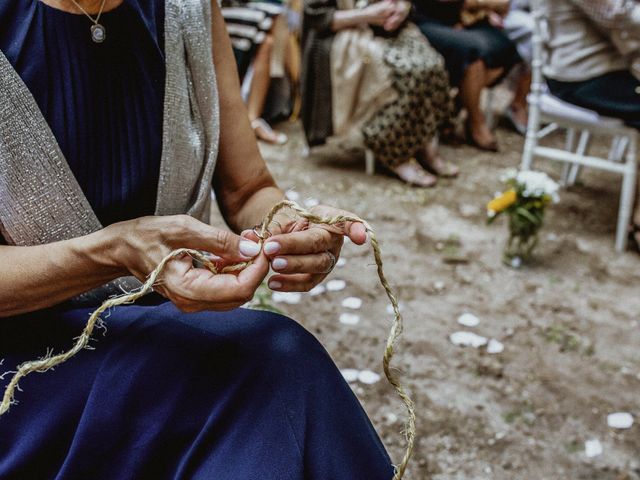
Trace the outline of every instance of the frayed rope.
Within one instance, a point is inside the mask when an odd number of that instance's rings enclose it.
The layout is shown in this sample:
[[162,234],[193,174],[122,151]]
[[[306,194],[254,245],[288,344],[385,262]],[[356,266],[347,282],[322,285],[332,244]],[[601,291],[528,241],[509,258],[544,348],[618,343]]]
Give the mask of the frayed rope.
[[[332,217],[321,217],[313,214],[291,201],[283,200],[272,208],[261,224],[260,238],[265,238],[274,217],[281,209],[289,208],[312,224],[335,225],[350,222],[362,223],[368,232],[380,281],[393,307],[394,319],[386,342],[383,360],[383,365],[385,376],[405,405],[407,412],[405,434],[407,446],[401,462],[395,468],[393,480],[401,480],[404,475],[414,447],[416,432],[416,420],[414,404],[401,383],[398,377],[392,370],[390,365],[395,352],[395,345],[403,329],[403,322],[396,295],[389,284],[383,271],[383,264],[380,247],[374,231],[366,221],[354,216],[339,215]],[[139,289],[107,300],[92,313],[83,331],[72,348],[66,352],[56,355],[49,352],[41,359],[23,363],[18,368],[14,374],[5,390],[0,409],[0,416],[6,413],[15,402],[14,397],[16,390],[20,391],[18,384],[21,379],[33,372],[43,373],[65,362],[84,349],[88,348],[93,330],[101,322],[100,317],[105,311],[120,305],[131,304],[152,291],[166,264],[172,259],[186,255],[190,256],[215,274],[241,271],[252,262],[243,262],[225,267],[219,272],[214,264],[200,251],[185,248],[175,250],[165,257],[149,275],[146,281]]]

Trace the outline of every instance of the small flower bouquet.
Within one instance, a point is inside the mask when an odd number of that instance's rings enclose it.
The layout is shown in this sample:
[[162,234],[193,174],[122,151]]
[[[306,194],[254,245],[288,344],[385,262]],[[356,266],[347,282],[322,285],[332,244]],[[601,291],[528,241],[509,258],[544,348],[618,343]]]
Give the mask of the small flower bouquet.
[[506,191],[498,195],[487,204],[488,223],[492,223],[500,214],[505,213],[509,218],[509,237],[504,249],[503,260],[507,265],[517,268],[525,261],[530,258],[538,241],[538,233],[543,223],[544,213],[548,204],[558,202],[558,184],[542,172],[509,170],[500,179],[509,187]]

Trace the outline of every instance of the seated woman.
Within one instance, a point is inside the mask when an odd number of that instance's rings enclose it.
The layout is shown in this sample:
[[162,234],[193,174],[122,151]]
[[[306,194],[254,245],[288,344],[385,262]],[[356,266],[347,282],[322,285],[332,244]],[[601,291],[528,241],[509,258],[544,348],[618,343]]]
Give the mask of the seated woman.
[[[108,296],[135,288],[171,250],[182,246],[216,254],[220,263],[253,259],[253,264],[238,274],[213,275],[187,258],[170,260],[154,295],[138,305],[117,307],[104,316],[105,331],[86,349],[53,371],[24,379],[14,405],[0,417],[0,477],[4,480],[44,478],[89,479],[142,479],[389,480],[393,474],[392,464],[361,406],[324,350],[313,336],[292,320],[270,313],[236,308],[252,297],[272,266],[277,271],[268,285],[279,291],[308,290],[323,279],[335,263],[345,234],[358,244],[365,242],[366,232],[359,222],[331,230],[280,216],[264,251],[249,239],[207,224],[212,184],[225,219],[236,233],[252,227],[283,197],[261,159],[240,93],[231,47],[216,0],[3,0],[0,4],[0,363],[5,371],[52,351],[66,351],[83,327],[92,309]],[[340,213],[329,207],[316,207],[319,215]],[[11,378],[0,376],[2,390]]]
[[452,177],[458,175],[458,169],[441,158],[437,146],[438,133],[450,120],[452,107],[447,76],[441,57],[428,44],[413,25],[405,25],[411,4],[401,0],[384,0],[357,10],[350,0],[307,0],[304,7],[303,36],[302,120],[309,146],[321,144],[331,135],[340,136],[355,132],[363,135],[366,148],[372,151],[377,161],[407,183],[423,187],[435,186],[437,176]]
[[279,22],[285,21],[283,14],[286,10],[278,4],[265,3],[249,4],[243,0],[224,0],[222,14],[231,39],[240,79],[243,84],[243,91],[251,125],[257,138],[270,144],[283,145],[289,140],[286,134],[274,130],[262,117],[271,83],[271,67],[274,50],[274,32]]
[[480,106],[480,97],[483,89],[497,83],[520,59],[515,46],[501,30],[490,24],[487,17],[474,22],[467,21],[467,27],[462,24],[462,12],[471,12],[471,18],[474,12],[480,11],[503,15],[509,10],[509,0],[413,0],[416,12],[414,16],[414,21],[436,50],[444,57],[452,85],[460,88],[460,101],[468,113],[466,130],[468,141],[483,150],[498,151],[498,145],[487,124]]
[[[566,101],[595,111],[603,115],[623,119],[627,125],[640,129],[640,79],[634,76],[632,66],[637,59],[630,48],[628,53],[624,40],[640,39],[640,3],[636,1],[596,0],[581,2],[570,0],[534,0],[532,5],[542,11],[549,25],[550,36],[547,40],[548,60],[544,72],[551,93]],[[640,187],[631,228],[631,240],[640,253]]]

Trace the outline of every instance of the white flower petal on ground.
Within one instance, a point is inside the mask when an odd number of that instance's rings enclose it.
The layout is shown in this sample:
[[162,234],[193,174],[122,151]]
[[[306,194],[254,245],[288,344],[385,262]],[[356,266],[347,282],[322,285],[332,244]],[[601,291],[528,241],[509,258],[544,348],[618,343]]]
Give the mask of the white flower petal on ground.
[[472,332],[463,331],[459,331],[450,335],[450,340],[454,345],[461,346],[470,346],[476,348],[486,345],[488,343],[488,339]]
[[346,308],[355,309],[360,309],[362,305],[362,299],[361,299],[357,297],[346,297],[342,302],[342,306]]
[[475,315],[471,313],[467,312],[465,312],[458,318],[457,322],[461,325],[468,327],[474,327],[480,324],[480,319]]
[[607,415],[607,423],[609,427],[617,429],[626,429],[631,428],[634,422],[633,416],[629,413],[625,412],[618,412]]
[[346,288],[346,282],[343,280],[339,279],[335,279],[327,282],[326,287],[327,291],[333,292],[338,291],[340,291]]
[[[392,305],[390,304],[388,304],[386,308],[387,312],[387,313],[392,315],[395,313]],[[404,311],[404,305],[400,303],[399,305],[398,303],[399,311],[402,312]]]
[[336,263],[336,267],[343,267],[347,263],[346,259],[341,257],[341,258],[338,259]]
[[504,345],[499,341],[495,339],[491,339],[488,344],[487,347],[487,353],[492,354],[497,354],[503,352],[504,348]]
[[342,324],[349,325],[355,325],[359,323],[360,321],[360,316],[356,314],[350,313],[343,313],[341,314],[340,315],[339,320]]
[[273,292],[272,296],[272,300],[277,303],[296,304],[300,304],[302,297],[301,293],[297,292]]
[[598,439],[590,439],[585,442],[585,454],[588,458],[592,458],[601,455],[603,452],[603,447],[601,443]]
[[356,369],[342,369],[340,371],[344,379],[349,383],[351,383],[357,381],[360,371]]
[[300,194],[294,190],[292,189],[293,190],[288,190],[285,195],[286,195],[287,199],[296,202],[299,200],[300,196]]
[[320,202],[318,199],[312,198],[308,198],[304,200],[304,203],[305,207],[310,208],[312,208],[320,204]]
[[307,292],[309,296],[315,296],[320,295],[326,292],[326,288],[324,285],[320,284],[318,285],[317,285]]
[[380,375],[372,371],[368,370],[364,370],[359,373],[358,377],[358,381],[364,384],[368,384],[369,385],[374,384],[380,381],[381,377]]

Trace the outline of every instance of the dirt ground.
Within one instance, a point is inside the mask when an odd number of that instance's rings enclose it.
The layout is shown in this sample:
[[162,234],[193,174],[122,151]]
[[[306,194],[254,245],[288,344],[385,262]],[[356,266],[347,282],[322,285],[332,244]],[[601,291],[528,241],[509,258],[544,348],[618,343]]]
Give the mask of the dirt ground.
[[[501,265],[501,250],[507,235],[504,221],[486,226],[484,205],[501,186],[498,177],[503,168],[518,166],[524,139],[503,128],[497,130],[503,153],[485,154],[468,147],[443,147],[443,154],[461,167],[461,175],[430,190],[412,188],[382,174],[365,175],[363,153],[336,145],[314,149],[306,159],[300,125],[282,124],[292,140],[284,147],[263,147],[263,153],[280,185],[299,194],[299,203],[319,201],[353,211],[372,223],[381,241],[388,277],[401,298],[406,328],[396,361],[417,405],[418,439],[407,479],[554,479],[640,480],[640,294],[640,256],[634,253],[616,254],[613,247],[620,178],[606,174],[585,171],[578,186],[561,192],[561,202],[549,209],[535,264],[518,270]],[[314,296],[303,294],[300,304],[276,304],[318,336],[341,368],[370,369],[382,374],[381,355],[391,317],[368,250],[351,244],[344,247],[345,265],[336,269],[330,278],[346,280],[346,289]],[[395,461],[401,457],[404,410],[400,402],[383,380],[373,385],[351,383]],[[453,346],[448,335],[464,329],[504,343],[504,352],[491,355],[483,348]],[[364,299],[358,325],[340,324],[341,301],[350,295]],[[628,430],[615,430],[607,426],[608,413],[630,412],[636,423]],[[458,325],[457,318],[464,312],[471,312],[482,320],[474,329]],[[599,439],[604,453],[590,459],[585,453],[585,440]],[[560,168],[541,161],[538,166],[557,176]]]

